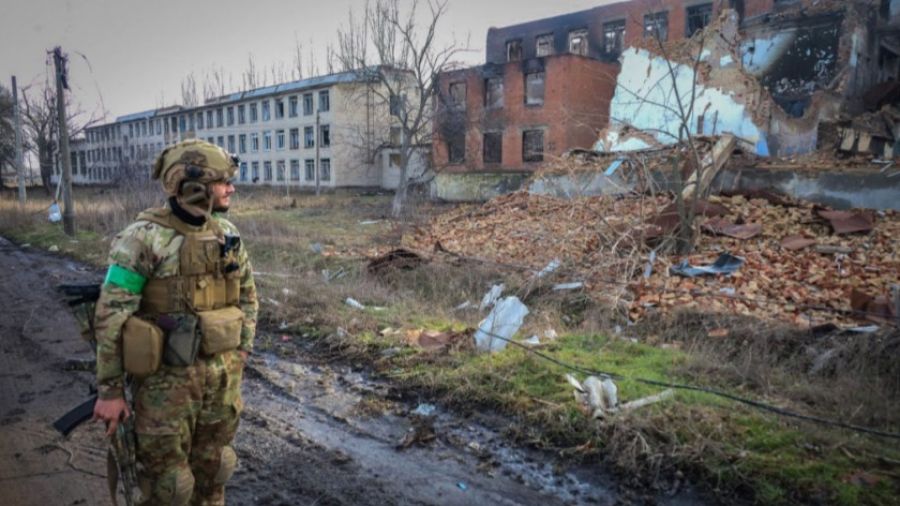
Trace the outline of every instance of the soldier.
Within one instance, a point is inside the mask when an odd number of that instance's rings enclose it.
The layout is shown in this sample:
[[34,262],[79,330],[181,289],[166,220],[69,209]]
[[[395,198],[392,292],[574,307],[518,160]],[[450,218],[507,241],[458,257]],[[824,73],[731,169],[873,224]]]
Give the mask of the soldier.
[[250,262],[234,225],[217,213],[227,212],[234,189],[231,179],[236,171],[236,159],[217,146],[198,140],[187,140],[164,149],[153,164],[152,177],[159,180],[169,197],[167,206],[145,211],[113,240],[109,256],[109,268],[96,309],[98,399],[93,418],[106,422],[108,435],[114,434],[120,420],[131,415],[125,397],[126,373],[133,397],[137,476],[145,504],[188,505],[224,505],[224,486],[236,467],[236,454],[231,446],[242,407],[240,386],[244,364],[253,346],[258,306]]

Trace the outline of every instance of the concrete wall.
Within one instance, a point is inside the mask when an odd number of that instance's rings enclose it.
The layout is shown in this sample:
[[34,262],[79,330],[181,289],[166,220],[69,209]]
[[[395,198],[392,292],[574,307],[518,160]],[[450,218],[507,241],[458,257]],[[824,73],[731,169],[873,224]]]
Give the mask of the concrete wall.
[[438,173],[431,185],[431,197],[439,199],[454,202],[485,201],[498,196],[518,190],[525,184],[528,174],[522,173],[507,173],[503,174],[491,173],[476,173],[470,174],[448,173]]

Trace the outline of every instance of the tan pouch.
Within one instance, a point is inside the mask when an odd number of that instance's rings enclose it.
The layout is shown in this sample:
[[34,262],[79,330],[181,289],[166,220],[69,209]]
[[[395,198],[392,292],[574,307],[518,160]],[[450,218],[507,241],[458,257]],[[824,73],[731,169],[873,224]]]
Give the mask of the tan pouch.
[[240,337],[244,314],[238,307],[230,306],[222,309],[198,312],[202,337],[201,345],[202,351],[205,355],[212,355],[224,351],[236,349],[240,343]]
[[159,327],[136,316],[131,316],[125,322],[122,333],[123,357],[123,364],[126,372],[140,378],[151,375],[159,369],[163,350],[163,332]]

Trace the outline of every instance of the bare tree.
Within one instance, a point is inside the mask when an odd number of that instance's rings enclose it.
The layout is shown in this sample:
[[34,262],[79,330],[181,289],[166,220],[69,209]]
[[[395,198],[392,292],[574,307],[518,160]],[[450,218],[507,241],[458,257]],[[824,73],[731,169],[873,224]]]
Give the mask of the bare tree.
[[[34,152],[38,159],[42,184],[48,195],[52,194],[51,178],[58,154],[59,128],[56,107],[56,93],[49,81],[37,89],[30,86],[22,88],[22,103],[24,107],[22,118],[26,141],[25,148]],[[99,122],[101,118],[92,114],[86,118],[83,110],[71,103],[70,95],[66,95],[67,107],[67,125],[70,138],[78,137],[88,127]]]
[[291,72],[293,80],[299,80],[303,79],[303,65],[302,44],[297,38],[295,32],[295,49],[293,61],[293,68]]
[[[392,214],[396,217],[402,213],[411,181],[409,167],[416,150],[431,144],[433,113],[432,99],[436,88],[438,74],[462,49],[455,42],[440,48],[435,39],[437,31],[447,9],[447,0],[411,0],[406,8],[402,8],[399,0],[375,0],[367,2],[363,15],[359,19],[351,10],[348,15],[348,26],[338,30],[338,48],[331,54],[339,70],[358,73],[360,78],[370,83],[376,105],[389,110],[401,132],[399,151],[400,161],[400,181],[392,203]],[[419,8],[424,5],[425,9],[420,13]]]
[[192,72],[182,80],[181,85],[182,104],[186,107],[192,107],[200,105],[200,98],[198,92],[196,79],[194,73]]

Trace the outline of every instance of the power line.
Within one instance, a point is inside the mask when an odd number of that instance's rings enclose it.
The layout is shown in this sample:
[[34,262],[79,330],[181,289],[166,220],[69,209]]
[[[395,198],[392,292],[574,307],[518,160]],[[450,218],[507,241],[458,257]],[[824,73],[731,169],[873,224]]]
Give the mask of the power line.
[[529,353],[569,370],[584,374],[605,377],[618,380],[633,381],[649,385],[704,393],[724,398],[782,416],[788,417],[872,435],[893,439],[900,439],[900,433],[893,433],[810,415],[798,413],[763,402],[750,399],[712,388],[654,380],[638,377],[632,377],[616,373],[577,366],[538,351],[514,340],[479,329],[479,331],[493,338],[499,339],[522,349]]

